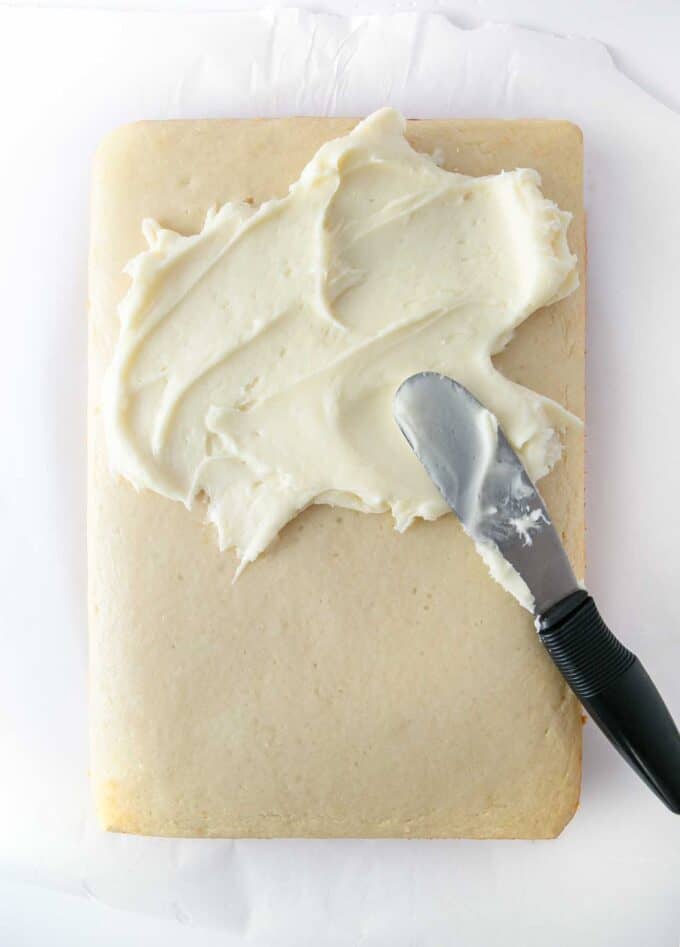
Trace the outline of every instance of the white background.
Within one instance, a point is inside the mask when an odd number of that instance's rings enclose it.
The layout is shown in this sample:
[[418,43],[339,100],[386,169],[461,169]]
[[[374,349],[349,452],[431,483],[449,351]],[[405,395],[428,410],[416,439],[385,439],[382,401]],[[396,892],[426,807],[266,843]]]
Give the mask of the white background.
[[[599,734],[590,726],[586,729],[584,807],[596,808],[595,793],[611,795],[613,808],[620,798],[613,790],[614,780],[620,780],[629,805],[621,811],[636,813],[634,824],[622,823],[598,801],[602,818],[607,818],[606,850],[599,850],[601,881],[580,892],[580,903],[570,902],[564,913],[555,912],[553,932],[542,921],[533,931],[531,919],[537,909],[529,889],[516,905],[515,925],[507,913],[495,922],[481,916],[478,921],[488,931],[487,945],[576,944],[588,947],[625,947],[645,943],[653,947],[676,947],[680,940],[680,837],[677,825],[607,751]],[[490,19],[563,34],[594,37],[606,43],[618,69],[667,107],[680,112],[680,19],[672,15],[676,2],[537,2],[530,0],[425,3],[353,2],[347,4],[318,0],[312,9],[339,13],[432,10],[446,13],[457,25],[473,28]],[[675,538],[664,531],[665,503],[676,503],[676,497],[658,496],[642,517],[624,509],[611,509],[611,496],[621,500],[599,444],[589,443],[589,581],[608,615],[614,614],[625,627],[615,626],[624,639],[634,623],[644,622],[648,590],[667,594],[663,604],[654,611],[655,619],[669,622],[668,634],[680,635],[680,616],[670,595],[680,568]],[[177,922],[114,910],[96,901],[31,886],[1,882],[0,887],[0,947],[31,945],[175,945],[234,944],[225,932],[186,928]],[[334,890],[328,890],[327,926],[317,932],[316,943],[414,944],[473,943],[457,937],[455,932],[470,929],[464,905],[488,898],[490,916],[504,880],[501,859],[485,843],[460,843],[456,849],[450,903],[441,883],[447,872],[438,872],[430,901],[422,888],[430,883],[423,849],[413,845],[412,883],[414,911],[432,911],[411,926],[422,933],[405,942],[399,929],[391,930],[384,906],[376,927],[350,936],[333,909]],[[617,420],[621,431],[629,422],[656,431],[654,419],[635,412],[635,399],[624,397],[624,386],[637,384],[635,334],[627,333],[626,348],[612,340],[612,412],[616,393],[628,407],[628,417]],[[130,9],[242,9],[254,3],[168,3],[155,0],[137,5],[130,0],[106,6]],[[589,391],[601,392],[604,382],[599,373],[608,362],[601,358],[602,336],[589,339],[598,361],[589,361]],[[649,382],[655,385],[659,405],[677,402],[678,380],[662,372]],[[299,843],[285,849],[290,874],[309,859],[313,846],[329,843]],[[678,463],[671,423],[665,438],[646,445],[658,451],[659,463]],[[552,849],[550,884],[568,886],[559,842]],[[663,686],[678,678],[679,666],[663,667],[663,651],[657,648],[653,671]],[[649,561],[649,572],[627,575],[628,543],[645,548],[635,561]],[[530,882],[531,847],[516,848],[516,871]],[[679,327],[668,324],[658,342],[661,348],[680,350]],[[590,236],[592,257],[597,261],[608,235],[600,225]],[[465,890],[467,864],[471,877],[487,879],[488,892]],[[589,431],[603,430],[604,398],[595,398],[595,417]],[[383,889],[399,891],[400,880],[386,869]],[[338,842],[332,850],[341,864],[348,849]],[[646,312],[640,316],[641,334],[655,314]],[[11,146],[12,129],[5,126],[2,147]],[[674,482],[660,472],[651,487]],[[77,393],[80,379],[66,379],[66,387]],[[11,647],[13,629],[3,628],[8,651]],[[37,61],[34,66],[39,82],[48,82]],[[654,248],[642,244],[643,266]],[[591,322],[596,314],[598,299],[590,298]],[[680,310],[680,298],[675,297],[667,311]],[[267,929],[275,936],[278,922],[273,916]],[[596,879],[598,873],[585,863],[582,870]],[[0,102],[16,90],[4,86]],[[334,874],[339,887],[352,881]],[[680,153],[667,156],[680,168]],[[2,311],[3,321],[21,314]],[[13,201],[5,180],[5,203]],[[440,849],[439,861],[446,861],[448,849]],[[630,465],[640,464],[640,456],[631,456]],[[648,476],[655,466],[646,464],[643,469]],[[642,399],[646,412],[654,401]],[[286,878],[286,865],[275,878]],[[675,254],[680,266],[680,239]],[[55,291],[69,291],[67,286],[55,286]],[[300,891],[292,887],[293,897],[300,898]],[[675,869],[675,884],[667,874]],[[669,365],[659,353],[659,364]],[[667,416],[673,422],[675,408]],[[677,650],[667,649],[671,659]]]

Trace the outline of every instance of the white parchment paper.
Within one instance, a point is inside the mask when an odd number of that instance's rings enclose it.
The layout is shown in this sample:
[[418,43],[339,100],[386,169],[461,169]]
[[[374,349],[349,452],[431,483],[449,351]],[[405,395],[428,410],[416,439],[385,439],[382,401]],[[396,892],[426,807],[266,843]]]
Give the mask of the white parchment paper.
[[677,431],[680,400],[680,118],[617,72],[606,49],[594,42],[496,26],[464,31],[437,14],[339,18],[291,10],[258,14],[150,14],[2,8],[0,12],[0,458],[2,658],[0,662],[0,871],[7,877],[60,887],[120,906],[224,929],[222,943],[332,944],[507,945],[640,944],[653,929],[657,947],[676,947],[680,925],[680,826],[623,765],[592,725],[586,728],[584,789],[580,813],[557,842],[279,841],[172,841],[105,835],[93,823],[87,784],[85,577],[85,445],[87,204],[90,162],[98,140],[112,127],[135,119],[306,114],[361,115],[389,103],[413,117],[560,117],[580,123],[586,139],[589,228],[588,476],[588,582],[610,624],[640,655],[680,718],[680,610],[676,588],[680,576]]

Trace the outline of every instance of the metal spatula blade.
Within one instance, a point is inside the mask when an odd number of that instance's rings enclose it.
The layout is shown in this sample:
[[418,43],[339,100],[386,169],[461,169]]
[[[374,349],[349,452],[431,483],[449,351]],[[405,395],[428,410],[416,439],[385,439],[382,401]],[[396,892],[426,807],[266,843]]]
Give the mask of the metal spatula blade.
[[551,522],[540,495],[492,414],[464,387],[450,378],[431,372],[423,372],[407,379],[396,392],[393,409],[396,421],[412,448],[449,505],[455,511],[469,535],[476,541],[489,541],[496,544],[503,557],[522,577],[533,596],[535,613],[540,614],[579,587],[561,542]]

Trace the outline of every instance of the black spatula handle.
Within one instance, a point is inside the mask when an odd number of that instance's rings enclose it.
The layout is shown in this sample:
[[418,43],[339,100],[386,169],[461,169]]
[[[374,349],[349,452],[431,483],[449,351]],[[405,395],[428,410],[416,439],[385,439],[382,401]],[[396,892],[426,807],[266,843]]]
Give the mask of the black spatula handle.
[[680,813],[680,734],[663,700],[638,658],[615,637],[603,621],[592,598],[584,591],[578,591],[559,602],[538,619],[539,636],[554,662],[586,710],[619,752],[672,812]]

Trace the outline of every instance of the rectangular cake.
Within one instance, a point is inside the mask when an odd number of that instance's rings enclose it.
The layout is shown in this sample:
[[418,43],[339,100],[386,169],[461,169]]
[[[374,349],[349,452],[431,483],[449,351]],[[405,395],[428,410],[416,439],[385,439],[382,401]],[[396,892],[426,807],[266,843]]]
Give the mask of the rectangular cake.
[[[209,206],[235,200],[261,201],[283,195],[321,144],[350,130],[352,120],[291,118],[282,120],[147,122],[124,127],[107,137],[96,158],[92,196],[90,275],[88,533],[92,779],[100,822],[111,831],[170,836],[259,837],[403,837],[544,838],[557,836],[576,810],[580,791],[581,727],[579,706],[538,642],[530,616],[494,581],[453,515],[415,524],[400,536],[388,514],[367,514],[323,506],[311,507],[286,526],[277,541],[232,584],[236,556],[221,551],[200,507],[191,511],[149,491],[139,491],[109,471],[102,415],[102,378],[111,360],[119,326],[117,307],[129,284],[123,265],[144,247],[140,222],[148,216],[183,234],[198,232]],[[446,168],[478,176],[526,166],[541,172],[543,193],[573,214],[568,243],[578,258],[580,286],[572,295],[528,318],[496,363],[508,377],[554,399],[579,417],[584,416],[585,260],[581,133],[570,123],[554,121],[429,120],[408,122],[408,139],[418,151],[437,152]],[[584,463],[582,430],[566,431],[564,456],[540,487],[578,576],[584,573]]]

